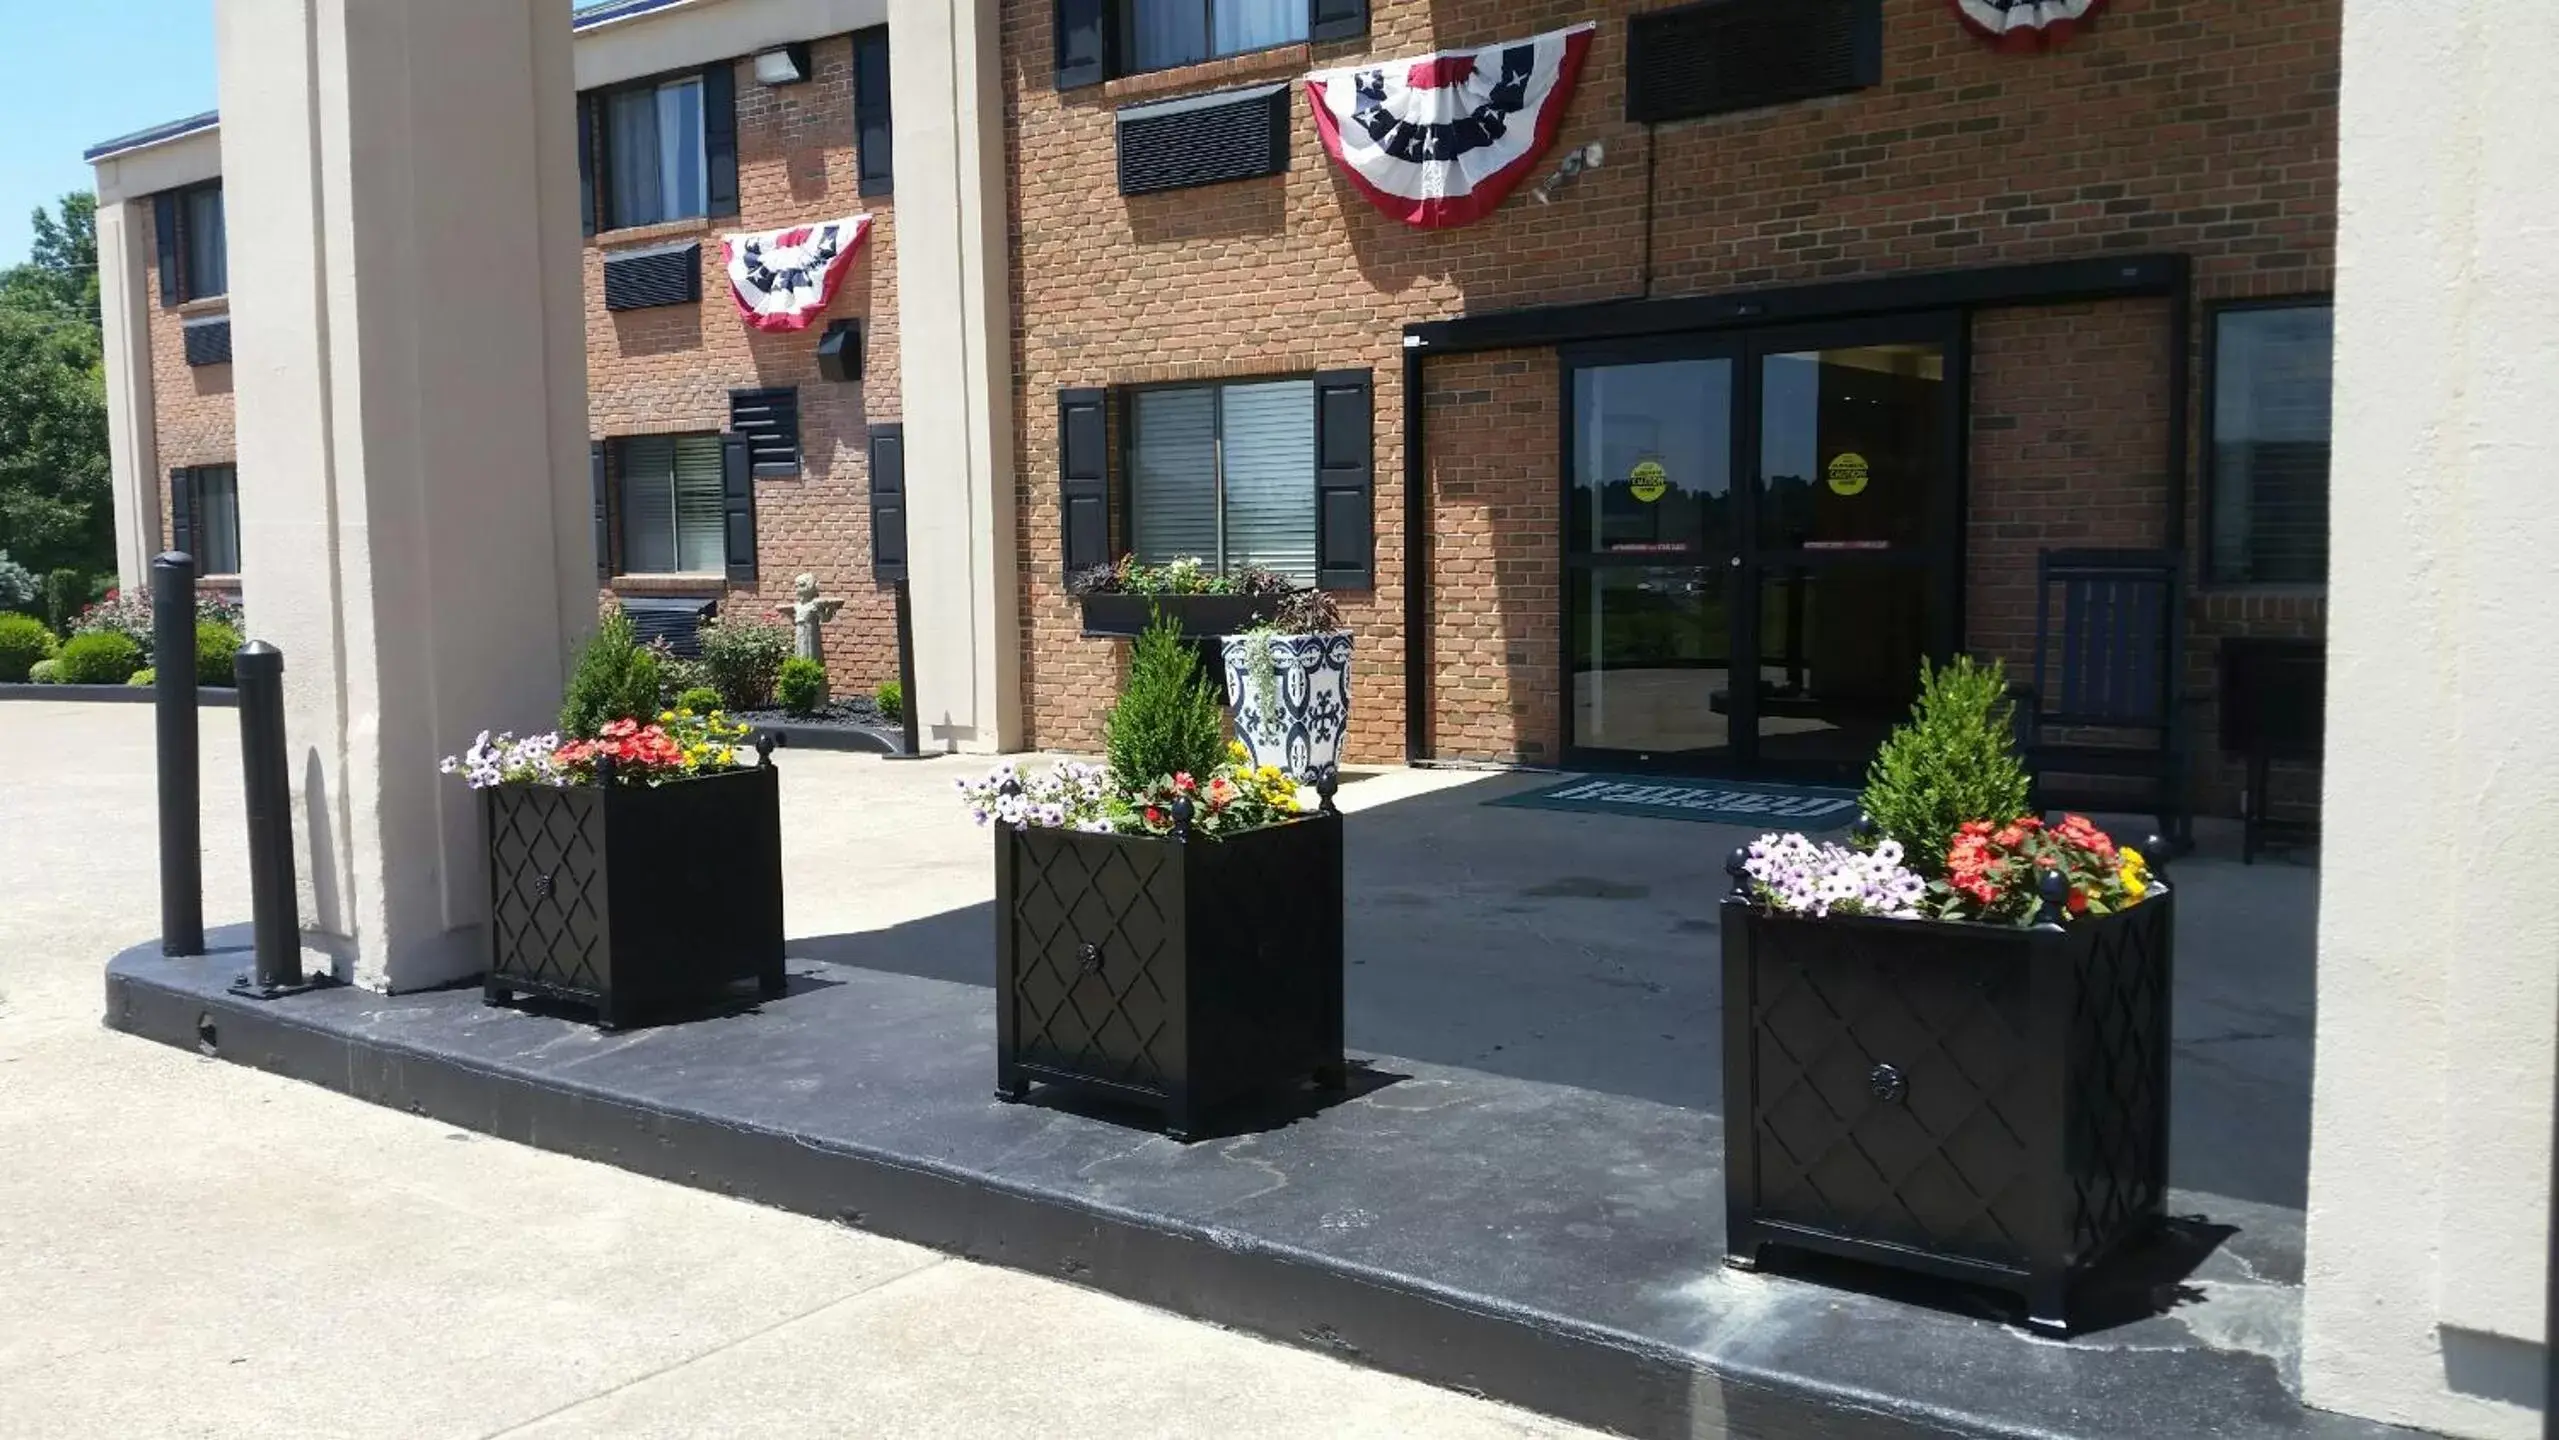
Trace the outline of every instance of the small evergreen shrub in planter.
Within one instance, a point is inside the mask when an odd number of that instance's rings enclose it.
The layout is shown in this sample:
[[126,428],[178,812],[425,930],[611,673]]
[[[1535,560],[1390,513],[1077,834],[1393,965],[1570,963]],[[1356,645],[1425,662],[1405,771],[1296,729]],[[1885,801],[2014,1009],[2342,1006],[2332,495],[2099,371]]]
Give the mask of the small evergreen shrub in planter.
[[1330,1090],[1343,1088],[1342,822],[1325,782],[1318,811],[1304,811],[1295,781],[1274,767],[1249,767],[1240,746],[1223,746],[1215,695],[1176,627],[1163,623],[1141,635],[1126,688],[1108,723],[1109,766],[1069,763],[1027,774],[1008,763],[959,787],[976,820],[995,827],[998,903],[997,1096],[1018,1101],[1038,1081],[1152,1107],[1175,1139],[1194,1139],[1215,1106],[1312,1081]]
[[141,647],[122,633],[104,631],[76,634],[61,646],[54,662],[56,676],[61,684],[123,685],[146,661]]
[[38,663],[51,660],[57,651],[54,637],[41,622],[30,616],[15,614],[0,614],[0,683],[19,683],[29,680],[29,671]]
[[815,714],[829,702],[829,685],[823,665],[815,660],[796,656],[784,663],[776,683],[776,699],[788,714],[803,717]]
[[[718,715],[673,708],[646,723],[623,717],[603,719],[588,735],[481,736],[465,753],[442,763],[484,796],[491,892],[490,957],[483,998],[495,1005],[529,993],[588,1005],[609,1029],[683,1003],[713,1000],[735,982],[753,980],[767,999],[784,994],[779,789],[768,743],[752,756],[739,748],[748,731]],[[585,701],[567,708],[590,716],[604,710],[634,668],[613,658],[614,640],[599,633],[578,673],[591,682]]]
[[902,685],[898,680],[885,680],[875,687],[873,694],[875,708],[882,719],[892,722],[901,721],[904,717],[904,701]]
[[[1735,889],[1723,908],[1727,1240],[1730,1263],[1753,1269],[1767,1246],[1798,1247],[2010,1290],[2023,1298],[2031,1328],[2066,1335],[2071,1288],[2087,1270],[2139,1237],[2162,1216],[2167,1179],[2173,900],[2144,858],[2076,815],[2055,824],[2015,813],[1954,816],[1948,834],[1867,832],[1855,846],[1819,845],[1799,835],[1767,835],[1729,860]],[[1925,676],[1915,724],[1886,745],[1870,774],[1868,797],[1906,826],[1938,826],[1942,796],[1972,793],[2007,801],[1997,673],[1962,668]]]

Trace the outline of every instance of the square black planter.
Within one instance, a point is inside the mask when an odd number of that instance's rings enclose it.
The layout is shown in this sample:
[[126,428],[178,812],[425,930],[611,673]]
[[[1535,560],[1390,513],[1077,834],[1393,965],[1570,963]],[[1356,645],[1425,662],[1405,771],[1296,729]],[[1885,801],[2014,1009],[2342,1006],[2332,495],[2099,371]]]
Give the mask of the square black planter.
[[1079,594],[1084,636],[1134,638],[1149,628],[1158,612],[1180,626],[1183,638],[1198,641],[1214,641],[1243,630],[1267,617],[1274,599],[1242,595],[1145,595],[1114,593]]
[[1765,1245],[1792,1246],[2009,1290],[2023,1298],[2030,1329],[2066,1336],[2071,1288],[2083,1273],[2161,1219],[2167,1180],[2174,904],[2163,883],[2152,897],[2119,914],[2030,929],[1929,921],[1773,915],[1738,895],[1722,907],[1728,1263],[1754,1269]]
[[1342,819],[1331,810],[1219,840],[1087,833],[1053,829],[997,829],[998,1096],[1019,1101],[1036,1080],[1158,1109],[1174,1139],[1194,1139],[1210,1109],[1244,1095],[1279,1092],[1311,1078],[1330,1090],[1343,1088]]
[[766,998],[780,996],[784,986],[778,773],[766,765],[664,784],[585,786],[503,785],[485,791],[492,896],[491,955],[483,992],[490,1003],[505,1003],[521,992],[592,1005],[601,1024],[616,1028],[675,1003],[709,1001],[734,982],[755,980]]

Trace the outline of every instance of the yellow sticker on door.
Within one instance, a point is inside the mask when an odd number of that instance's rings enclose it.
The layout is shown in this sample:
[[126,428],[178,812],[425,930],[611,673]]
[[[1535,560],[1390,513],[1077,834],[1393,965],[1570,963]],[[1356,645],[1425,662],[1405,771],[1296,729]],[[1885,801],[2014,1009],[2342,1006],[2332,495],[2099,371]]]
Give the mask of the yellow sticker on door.
[[1629,476],[1630,492],[1640,502],[1651,503],[1660,499],[1668,489],[1667,471],[1660,459],[1646,458],[1633,466]]
[[1844,497],[1853,497],[1863,492],[1868,486],[1870,475],[1869,464],[1865,457],[1855,452],[1843,452],[1829,461],[1826,470],[1827,485],[1835,493]]

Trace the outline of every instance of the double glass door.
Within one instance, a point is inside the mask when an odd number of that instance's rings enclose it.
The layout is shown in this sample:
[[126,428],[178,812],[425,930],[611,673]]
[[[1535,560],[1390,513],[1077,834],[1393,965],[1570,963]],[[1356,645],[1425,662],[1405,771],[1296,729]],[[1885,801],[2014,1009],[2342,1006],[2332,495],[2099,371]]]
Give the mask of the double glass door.
[[1958,608],[1960,333],[1955,317],[1932,316],[1568,352],[1564,564],[1567,762],[1585,766],[1852,779],[1913,700],[1921,658],[1953,649]]

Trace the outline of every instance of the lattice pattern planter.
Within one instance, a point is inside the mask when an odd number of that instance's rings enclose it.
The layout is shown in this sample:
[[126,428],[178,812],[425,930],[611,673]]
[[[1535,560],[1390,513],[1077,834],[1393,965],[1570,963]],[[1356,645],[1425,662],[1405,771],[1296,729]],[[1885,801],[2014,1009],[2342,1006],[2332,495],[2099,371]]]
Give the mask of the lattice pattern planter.
[[2160,1219],[2167,1183],[2173,900],[2162,883],[2148,900],[2116,915],[2033,929],[1920,921],[1771,915],[1738,895],[1721,912],[1724,969],[1727,1241],[1730,1264],[1755,1269],[1764,1245],[1790,1245],[2011,1290],[2024,1299],[2031,1329],[2067,1335],[2069,1290],[2082,1273]]
[[677,1002],[708,1000],[736,981],[755,980],[768,998],[784,990],[778,774],[767,764],[653,787],[504,785],[485,790],[492,895],[491,954],[484,990],[489,1003],[505,1003],[521,992],[592,1005],[605,1026],[618,1026]]
[[1343,1085],[1342,820],[1330,811],[1216,841],[998,827],[995,835],[998,897],[998,1096],[1019,1101],[1034,1081],[1058,1083],[1159,1110],[1175,1139],[1193,1139],[1211,1108],[1246,1094],[1278,1092],[1308,1079],[1335,1090]]

